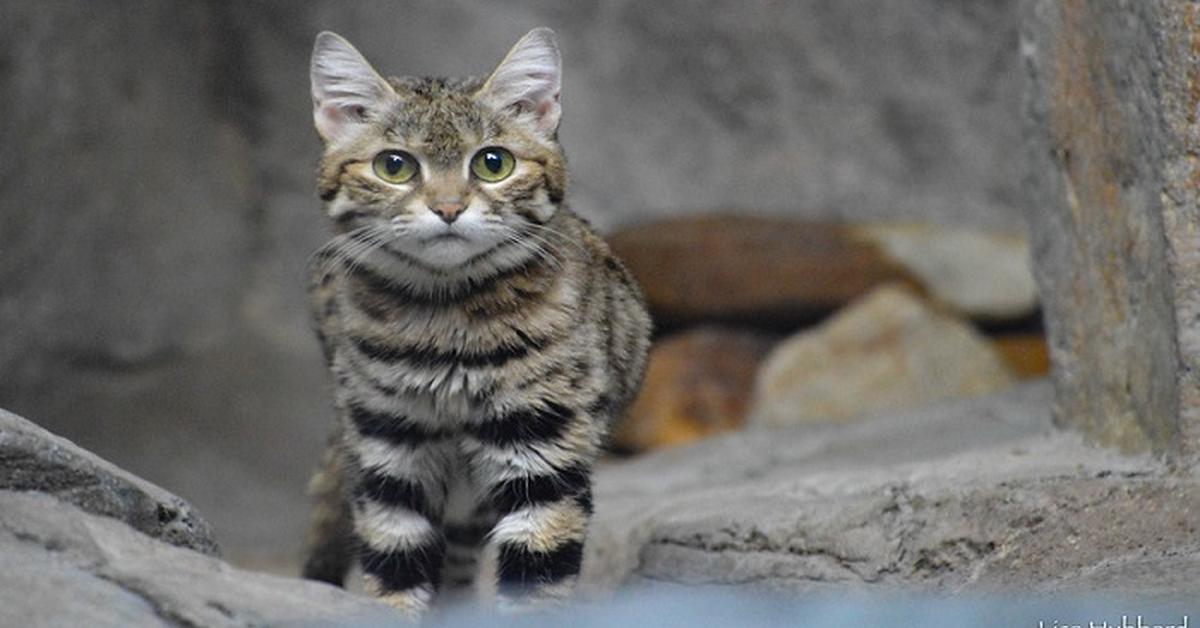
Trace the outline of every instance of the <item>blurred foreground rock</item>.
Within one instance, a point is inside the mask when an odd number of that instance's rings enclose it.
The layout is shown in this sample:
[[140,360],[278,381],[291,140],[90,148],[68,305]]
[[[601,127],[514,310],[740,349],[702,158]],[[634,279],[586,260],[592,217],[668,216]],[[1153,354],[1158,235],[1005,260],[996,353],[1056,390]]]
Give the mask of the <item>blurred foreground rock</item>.
[[339,620],[349,623],[396,619],[384,606],[327,585],[238,570],[217,559],[156,541],[113,519],[90,514],[49,495],[29,492],[0,491],[0,556],[9,567],[0,571],[0,624],[12,626],[64,626],[115,627],[175,625],[190,626],[242,626]]
[[0,565],[0,626],[147,626],[151,625],[238,626],[304,621],[387,618],[385,607],[325,585],[238,570],[212,556],[217,549],[205,523],[183,500],[12,414],[0,410]]
[[712,216],[663,220],[626,229],[609,238],[614,250],[628,265],[642,287],[658,325],[668,328],[718,321],[790,330],[828,314],[883,283],[901,281],[916,287],[946,307],[978,320],[993,323],[1025,320],[1037,311],[1037,292],[1029,267],[1029,250],[1023,234],[911,225],[846,225],[753,217]]
[[646,377],[640,394],[621,420],[614,426],[613,442],[620,450],[637,451],[655,447],[681,444],[740,427],[746,420],[754,380],[761,362],[771,347],[772,338],[751,332],[711,327],[702,327],[656,341],[651,351]]
[[801,332],[777,346],[762,366],[756,384],[752,417],[756,423],[778,425],[817,420],[845,420],[873,411],[916,406],[947,398],[974,396],[1002,390],[1012,385],[1015,379],[1001,357],[986,340],[965,323],[926,304],[916,293],[900,284],[877,288],[816,328]]
[[143,533],[175,545],[211,554],[217,554],[217,546],[207,523],[183,500],[155,485],[131,474],[16,415],[0,410],[0,491],[34,491],[48,494],[90,513],[112,517]]
[[757,586],[794,593],[857,589],[884,591],[1088,593],[1118,592],[1128,599],[1200,599],[1200,539],[1195,518],[1200,511],[1200,479],[1195,475],[1166,475],[1153,459],[1124,457],[1085,445],[1079,435],[1055,431],[1050,418],[1051,390],[1040,381],[999,395],[909,410],[882,412],[863,422],[751,429],[602,469],[596,481],[596,513],[585,560],[584,582],[593,592],[623,584],[661,582]]

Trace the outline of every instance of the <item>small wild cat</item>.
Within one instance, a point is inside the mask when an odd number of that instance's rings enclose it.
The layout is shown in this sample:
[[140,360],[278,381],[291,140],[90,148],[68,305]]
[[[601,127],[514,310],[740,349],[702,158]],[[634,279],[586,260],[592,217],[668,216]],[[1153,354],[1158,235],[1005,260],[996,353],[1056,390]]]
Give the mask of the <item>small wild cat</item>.
[[609,423],[634,396],[644,372],[650,324],[639,290],[603,241],[565,205],[566,163],[556,135],[560,116],[560,58],[552,31],[538,28],[522,38],[487,79],[382,78],[347,41],[329,32],[317,36],[311,67],[315,125],[326,147],[319,171],[319,191],[337,236],[315,256],[310,290],[325,355],[336,381],[337,430],[312,487],[317,499],[304,575],[340,585],[356,556],[370,593],[412,614],[426,609],[439,587],[471,583],[481,545],[495,545],[500,600],[518,606],[565,596],[579,570],[591,507],[590,474]]

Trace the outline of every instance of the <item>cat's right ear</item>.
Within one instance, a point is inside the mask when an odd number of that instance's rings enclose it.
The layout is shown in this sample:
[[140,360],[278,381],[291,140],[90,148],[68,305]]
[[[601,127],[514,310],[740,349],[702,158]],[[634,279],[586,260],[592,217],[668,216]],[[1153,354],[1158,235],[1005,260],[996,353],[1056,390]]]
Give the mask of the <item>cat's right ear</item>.
[[322,139],[329,144],[335,144],[354,134],[363,124],[395,98],[395,91],[347,40],[329,31],[318,33],[314,46],[310,70],[315,126]]

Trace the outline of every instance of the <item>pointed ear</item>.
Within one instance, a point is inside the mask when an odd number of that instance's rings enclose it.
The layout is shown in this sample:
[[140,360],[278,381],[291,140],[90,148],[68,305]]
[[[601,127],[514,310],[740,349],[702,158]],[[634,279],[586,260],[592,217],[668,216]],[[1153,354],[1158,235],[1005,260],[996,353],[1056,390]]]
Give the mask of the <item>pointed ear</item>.
[[547,28],[537,28],[528,33],[518,41],[488,79],[479,92],[481,100],[498,109],[511,109],[517,112],[519,117],[526,118],[536,130],[548,137],[552,137],[557,130],[561,112],[559,100],[561,85],[561,60],[554,32]]
[[395,96],[395,92],[356,49],[345,39],[331,32],[326,31],[318,34],[314,46],[310,70],[315,125],[320,136],[328,143],[336,143],[352,134],[361,125],[381,110]]

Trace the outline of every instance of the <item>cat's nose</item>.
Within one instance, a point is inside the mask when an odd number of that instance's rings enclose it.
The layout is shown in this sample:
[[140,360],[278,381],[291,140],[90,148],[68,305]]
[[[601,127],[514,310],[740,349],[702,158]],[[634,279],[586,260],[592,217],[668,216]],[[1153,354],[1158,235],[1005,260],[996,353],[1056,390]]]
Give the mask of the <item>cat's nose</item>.
[[450,224],[454,222],[463,212],[466,206],[462,201],[456,200],[438,201],[434,202],[429,205],[430,210],[439,216],[445,223]]

